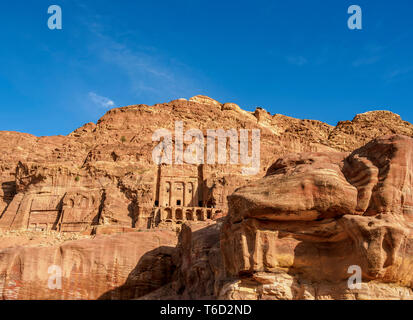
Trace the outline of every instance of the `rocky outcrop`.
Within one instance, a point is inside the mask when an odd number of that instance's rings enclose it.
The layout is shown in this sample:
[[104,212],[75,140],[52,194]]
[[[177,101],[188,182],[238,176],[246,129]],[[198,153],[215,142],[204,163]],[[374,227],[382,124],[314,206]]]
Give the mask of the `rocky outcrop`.
[[[281,158],[269,169],[265,177],[247,186],[239,188],[229,198],[230,211],[222,231],[221,248],[227,275],[236,280],[220,294],[227,298],[232,297],[280,299],[317,298],[413,298],[413,252],[412,197],[413,139],[398,135],[377,138],[351,154],[339,153],[308,153],[292,155]],[[354,265],[362,270],[363,287],[358,291],[348,289],[349,269]]]
[[[3,278],[3,298],[37,299],[184,298],[191,299],[208,298],[299,299],[316,298],[411,297],[412,218],[411,159],[413,125],[388,111],[374,111],[358,115],[351,121],[339,122],[335,127],[316,120],[300,120],[278,114],[273,115],[261,108],[249,113],[234,103],[223,103],[203,95],[150,106],[135,105],[109,110],[96,124],[88,123],[66,136],[40,137],[14,132],[0,132],[0,238],[5,240],[0,247],[0,284]],[[176,163],[176,150],[189,148],[192,142],[187,139],[180,145],[178,137],[191,129],[198,129],[206,142],[210,130],[236,133],[236,147],[229,145],[226,156],[241,147],[241,129],[248,130],[249,151],[252,144],[252,129],[260,132],[260,163],[257,173],[244,175],[245,163]],[[159,143],[153,136],[159,128],[171,133],[173,164],[156,164],[151,153]],[[59,293],[45,289],[44,283],[48,277],[46,266],[64,264],[64,290]],[[356,292],[347,289],[348,267],[355,265],[363,269],[363,288]],[[94,282],[106,283],[93,289]],[[105,246],[105,253],[95,256]]]
[[[0,192],[0,228],[4,230],[55,230],[65,232],[85,232],[93,233],[96,226],[108,225],[146,229],[166,222],[174,229],[181,222],[174,213],[177,207],[181,211],[192,210],[196,221],[198,208],[214,208],[211,219],[219,218],[227,213],[228,209],[226,198],[237,188],[261,177],[278,157],[293,152],[313,152],[350,151],[383,134],[396,133],[413,136],[413,126],[391,112],[379,111],[358,115],[351,121],[341,122],[335,127],[313,120],[300,120],[277,114],[273,115],[261,108],[249,113],[233,103],[221,103],[206,96],[197,96],[188,100],[182,99],[152,106],[136,105],[110,110],[96,124],[88,123],[67,136],[45,137],[38,138],[30,135],[12,132],[0,132],[0,181],[2,185]],[[165,129],[176,135],[176,121],[182,122],[184,132],[194,128],[201,130],[206,138],[208,130],[238,130],[260,130],[260,166],[255,175],[246,176],[242,174],[243,164],[210,164],[196,165],[186,164],[156,165],[152,158],[152,152],[157,144],[152,138],[157,129]],[[191,190],[191,194],[183,195],[183,190]],[[186,141],[182,147],[186,148],[190,143]],[[169,210],[173,218],[169,219]]]
[[5,300],[28,299],[42,300],[49,299],[57,300],[100,299],[132,299],[140,297],[169,283],[175,267],[171,260],[175,250],[176,242],[175,233],[168,231],[135,232],[137,231],[118,235],[98,236],[93,239],[84,239],[73,241],[68,241],[56,246],[28,245],[8,248],[0,251],[0,298]]

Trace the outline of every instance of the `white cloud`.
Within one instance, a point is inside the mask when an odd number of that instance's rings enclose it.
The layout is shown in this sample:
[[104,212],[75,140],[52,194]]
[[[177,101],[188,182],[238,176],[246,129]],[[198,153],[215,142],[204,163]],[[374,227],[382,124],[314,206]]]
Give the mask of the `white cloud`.
[[187,96],[194,92],[194,79],[188,75],[192,73],[190,69],[185,65],[156,51],[156,49],[150,50],[143,48],[132,48],[122,43],[116,41],[108,37],[101,36],[97,45],[99,49],[97,50],[99,58],[105,63],[113,65],[120,71],[128,77],[130,90],[137,96],[141,97],[145,95],[159,98],[164,95],[173,96]]
[[386,52],[384,52],[386,48],[382,46],[375,44],[367,44],[361,49],[362,55],[363,56],[360,56],[352,62],[353,67],[359,67],[363,66],[376,64],[377,62],[381,61]]
[[288,56],[290,57],[286,57],[287,61],[291,64],[298,66],[302,66],[306,64],[308,62],[306,58],[302,56]]
[[93,92],[89,92],[89,97],[92,102],[96,105],[101,108],[109,108],[114,106],[116,104],[112,100],[106,97],[101,96]]
[[370,57],[365,57],[356,59],[352,64],[354,67],[358,67],[366,65],[371,65],[376,63],[380,61],[381,59],[381,57],[379,56],[372,56]]
[[393,70],[386,75],[387,80],[392,80],[400,76],[405,75],[413,71],[413,67],[401,67],[403,68],[398,68]]
[[[198,74],[194,74],[195,70],[171,56],[166,52],[159,51],[156,47],[147,46],[139,41],[137,41],[133,31],[124,30],[123,37],[118,37],[122,40],[106,34],[104,24],[99,22],[99,17],[94,17],[89,20],[82,20],[93,38],[88,44],[89,55],[95,56],[98,63],[102,63],[106,66],[111,66],[117,74],[126,77],[125,87],[136,97],[142,98],[162,99],[166,96],[171,98],[175,97],[188,96],[199,91],[199,87],[194,80],[202,76]],[[134,37],[129,36],[130,33]]]
[[[77,3],[82,14],[77,17],[79,22],[84,28],[88,37],[87,50],[88,56],[93,57],[94,61],[90,64],[85,65],[80,61],[76,60],[87,72],[101,70],[102,74],[110,72],[122,83],[122,89],[130,104],[138,102],[152,103],[186,96],[191,96],[210,85],[208,80],[201,71],[193,68],[171,55],[171,51],[156,47],[145,41],[145,37],[140,37],[141,30],[129,29],[124,23],[121,33],[116,33],[117,28],[110,28],[92,6],[84,5],[84,1],[78,0],[72,0]],[[121,89],[117,87],[112,90]]]

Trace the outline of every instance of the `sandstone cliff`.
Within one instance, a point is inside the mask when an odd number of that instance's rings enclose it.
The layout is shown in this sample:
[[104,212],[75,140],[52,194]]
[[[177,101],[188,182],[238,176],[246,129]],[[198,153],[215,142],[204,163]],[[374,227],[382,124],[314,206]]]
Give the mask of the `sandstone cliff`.
[[[136,105],[110,110],[95,124],[90,122],[67,136],[40,137],[14,132],[0,132],[0,181],[0,237],[4,240],[0,248],[0,292],[3,299],[49,299],[212,298],[293,299],[316,298],[408,298],[412,296],[411,187],[413,125],[388,111],[374,111],[358,115],[351,121],[340,122],[334,127],[316,120],[300,120],[277,114],[272,115],[260,108],[248,113],[234,103],[222,103],[204,96],[197,96],[188,100],[182,99],[152,106]],[[176,133],[176,122],[182,122],[184,131],[198,128],[206,139],[210,129],[260,130],[260,167],[256,175],[242,175],[242,164],[187,164],[155,165],[151,154],[158,143],[152,139],[154,132],[162,128]],[[350,265],[359,265],[363,273],[363,290],[348,292],[346,281]],[[63,290],[51,291],[47,286],[49,265],[60,265],[63,270]],[[174,134],[173,149],[178,144]],[[94,287],[97,281],[106,284]]]

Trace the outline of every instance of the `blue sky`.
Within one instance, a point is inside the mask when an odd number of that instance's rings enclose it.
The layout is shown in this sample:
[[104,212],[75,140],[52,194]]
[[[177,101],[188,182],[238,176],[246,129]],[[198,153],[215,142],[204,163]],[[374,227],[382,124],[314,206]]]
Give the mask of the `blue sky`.
[[[109,108],[141,103],[150,104],[169,101],[178,98],[204,94],[223,102],[235,102],[245,109],[254,110],[258,105],[273,113],[280,113],[299,118],[318,119],[334,125],[340,120],[352,119],[355,114],[377,109],[386,109],[400,114],[404,120],[413,122],[413,2],[409,0],[382,1],[376,0],[332,1],[324,0],[300,1],[160,0],[156,1],[126,0],[113,1],[105,0],[27,0],[23,1],[1,1],[0,8],[0,67],[0,130],[20,131],[38,135],[67,134],[87,122],[96,122]],[[347,26],[347,8],[354,3],[363,9],[363,30],[349,30]],[[48,7],[53,4],[61,5],[63,13],[63,30],[48,30]]]

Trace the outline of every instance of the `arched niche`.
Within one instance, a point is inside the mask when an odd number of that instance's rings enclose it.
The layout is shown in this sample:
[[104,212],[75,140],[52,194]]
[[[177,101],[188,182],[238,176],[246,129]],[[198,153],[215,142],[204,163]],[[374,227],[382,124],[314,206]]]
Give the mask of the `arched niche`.
[[189,209],[187,209],[186,212],[186,220],[192,221],[193,220],[194,220],[193,214],[193,210]]
[[202,221],[206,220],[204,218],[203,210],[199,209],[197,209],[196,212],[196,217],[198,221]]
[[183,219],[183,213],[182,209],[176,209],[175,213],[175,217],[177,221],[182,221]]

